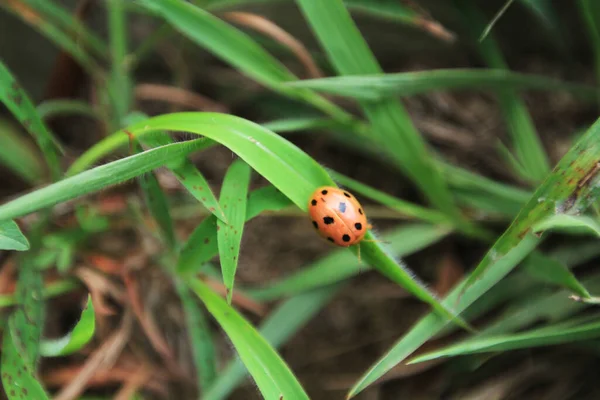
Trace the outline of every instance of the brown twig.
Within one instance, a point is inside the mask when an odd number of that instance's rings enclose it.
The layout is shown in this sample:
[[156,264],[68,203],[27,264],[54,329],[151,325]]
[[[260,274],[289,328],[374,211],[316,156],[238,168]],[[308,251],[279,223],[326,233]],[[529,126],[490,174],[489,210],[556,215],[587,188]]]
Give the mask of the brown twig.
[[93,352],[79,372],[70,383],[65,386],[54,398],[54,400],[71,400],[77,398],[83,393],[88,382],[99,371],[110,369],[115,363],[125,346],[130,336],[132,330],[133,320],[131,313],[128,310],[123,317],[121,325],[118,330],[111,335],[102,345]]
[[318,78],[323,77],[323,74],[314,61],[312,57],[304,45],[298,40],[273,22],[261,16],[246,12],[226,12],[222,15],[228,20],[250,28],[262,33],[270,37],[288,48],[296,57],[305,68],[309,78]]
[[[246,296],[238,291],[234,291],[232,297],[232,303],[235,304],[241,308],[253,313],[258,316],[264,316],[266,312],[265,306]],[[211,278],[204,278],[204,280],[208,286],[210,286],[214,291],[220,295],[225,298],[227,295],[227,290],[223,283],[219,281],[215,280]]]
[[181,106],[204,111],[228,112],[228,108],[224,105],[199,94],[180,88],[158,84],[145,83],[136,85],[134,92],[137,100],[152,100],[163,101]]

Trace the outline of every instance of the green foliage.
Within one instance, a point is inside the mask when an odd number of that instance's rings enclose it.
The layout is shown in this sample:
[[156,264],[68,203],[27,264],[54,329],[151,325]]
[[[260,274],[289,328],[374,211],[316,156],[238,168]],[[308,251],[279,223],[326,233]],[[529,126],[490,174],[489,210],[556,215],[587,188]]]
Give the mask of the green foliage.
[[235,347],[237,352],[255,381],[264,398],[282,398],[291,400],[298,399],[309,399],[289,368],[268,343],[246,320],[217,295],[199,280],[193,280],[189,284],[224,330]]
[[0,250],[12,250],[23,251],[28,250],[30,246],[27,238],[23,235],[18,226],[15,222],[10,220],[0,221]]
[[251,168],[244,161],[240,160],[236,160],[230,166],[224,179],[220,195],[220,204],[225,216],[227,222],[217,220],[217,240],[223,280],[227,291],[227,299],[230,304],[233,293],[234,279],[238,264],[242,237],[246,216],[246,208],[248,188],[250,181]]
[[43,357],[55,357],[68,355],[78,351],[86,345],[92,339],[95,332],[95,314],[91,296],[88,296],[88,300],[79,320],[71,332],[59,339],[44,339],[40,345],[40,352]]

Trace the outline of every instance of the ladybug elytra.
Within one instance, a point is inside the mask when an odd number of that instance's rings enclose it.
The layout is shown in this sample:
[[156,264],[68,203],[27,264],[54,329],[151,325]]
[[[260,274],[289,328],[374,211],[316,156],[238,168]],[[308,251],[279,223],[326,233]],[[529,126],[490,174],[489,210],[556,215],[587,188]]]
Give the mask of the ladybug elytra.
[[321,235],[329,241],[339,246],[346,247],[359,243],[370,228],[366,216],[362,207],[356,198],[348,192],[335,187],[324,186],[317,189],[312,195],[309,200],[308,206],[310,215],[314,226]]

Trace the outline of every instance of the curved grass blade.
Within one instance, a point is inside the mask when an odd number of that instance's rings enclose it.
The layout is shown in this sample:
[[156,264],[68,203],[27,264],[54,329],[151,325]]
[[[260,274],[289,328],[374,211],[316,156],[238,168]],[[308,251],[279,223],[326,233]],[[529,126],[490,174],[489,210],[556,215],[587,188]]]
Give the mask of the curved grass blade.
[[451,223],[445,215],[438,211],[429,209],[397,198],[341,174],[331,170],[329,170],[330,175],[339,183],[347,187],[353,191],[378,202],[407,216],[417,219],[435,224],[440,224],[445,223],[450,225]]
[[58,5],[54,2],[47,0],[24,0],[24,2],[43,14],[48,19],[53,19],[57,26],[73,37],[77,39],[77,42],[87,47],[90,51],[95,53],[95,55],[104,59],[108,59],[108,50],[104,41],[85,25],[63,8]]
[[552,215],[536,224],[533,228],[533,231],[537,233],[543,232],[549,230],[553,230],[561,232],[574,233],[593,234],[600,237],[600,222],[595,218],[587,216],[583,216],[563,214],[559,214],[557,215]]
[[186,325],[188,329],[189,339],[192,349],[194,362],[197,372],[197,381],[202,394],[214,383],[217,378],[217,364],[215,348],[211,334],[210,327],[202,309],[200,308],[191,294],[188,287],[181,282],[177,282],[176,287],[185,312]]
[[[202,113],[186,112],[159,116],[128,127],[126,131],[141,139],[145,135],[154,131],[166,131],[170,130],[188,132],[208,137],[226,146],[268,180],[303,211],[307,209],[307,200],[318,186],[331,186],[335,184],[324,169],[313,159],[287,140],[255,124],[240,118],[229,115],[214,113]],[[384,248],[378,243],[372,232],[368,232],[365,236],[368,241],[361,242],[361,253],[366,261],[383,274],[429,304],[442,315],[453,319],[457,318],[448,307],[443,306],[424,285],[414,279],[414,275],[404,266],[387,255]],[[84,168],[98,158],[109,153],[112,149],[120,147],[127,138],[121,132],[117,132],[95,146],[82,156],[83,162],[77,163],[77,169]],[[0,219],[4,216],[0,206]]]
[[10,250],[25,251],[30,249],[30,245],[26,237],[23,235],[18,226],[15,222],[11,220],[5,221],[0,221],[0,250]]
[[544,256],[540,253],[533,252],[523,264],[524,270],[532,277],[540,281],[557,285],[568,289],[580,296],[589,299],[591,296],[587,289],[580,283],[572,272],[565,266],[557,260]]
[[43,122],[37,113],[33,104],[25,92],[17,82],[8,68],[0,61],[0,101],[5,104],[10,111],[16,118],[28,131],[36,141],[41,151],[50,170],[53,179],[58,179],[61,173],[60,169],[59,156],[60,148],[57,141],[52,135]]
[[23,137],[14,125],[6,120],[0,119],[0,136],[2,139],[2,145],[0,148],[0,164],[2,164],[30,184],[38,184],[43,180],[45,167],[43,160],[40,156],[39,152],[34,148],[30,142]]
[[78,351],[86,345],[92,338],[95,332],[95,312],[91,298],[88,294],[88,300],[79,320],[71,332],[59,339],[45,339],[41,341],[40,350],[41,356],[46,357],[55,357],[68,355]]
[[[513,90],[507,89],[498,93],[498,100],[506,121],[508,130],[516,153],[516,157],[529,175],[524,177],[529,180],[540,181],[550,172],[550,166],[547,155],[537,134],[534,124],[523,100],[513,91]],[[465,22],[465,26],[469,28],[472,40],[476,39],[485,26],[485,18],[472,0],[454,0],[458,6]],[[500,49],[490,34],[485,41],[477,43],[481,56],[490,67],[507,70],[508,68]]]
[[[449,190],[439,172],[435,167],[424,140],[412,123],[408,114],[402,105],[395,99],[373,102],[360,101],[360,105],[372,126],[371,134],[373,139],[383,151],[387,152],[391,158],[426,196],[431,204],[446,214],[459,225],[466,225],[460,215]],[[383,73],[381,68],[350,16],[341,0],[318,1],[308,0],[297,0],[297,3],[326,51],[332,64],[340,75],[375,74]]]
[[220,195],[220,202],[221,206],[224,211],[227,223],[217,219],[217,240],[223,280],[227,291],[227,301],[231,305],[235,275],[237,268],[242,237],[246,214],[246,209],[248,190],[248,186],[250,182],[251,169],[243,160],[235,160],[229,168],[225,176]]
[[480,210],[502,214],[511,217],[516,216],[521,209],[531,197],[532,193],[525,190],[497,182],[456,166],[443,162],[439,162],[438,166],[452,189],[454,194],[461,203]]
[[[592,339],[600,337],[600,322],[594,322],[579,324],[575,320],[570,322],[565,326],[551,326],[520,333],[509,335],[502,335],[469,340],[465,343],[461,343],[446,348],[441,351],[432,352],[415,358],[407,364],[411,364],[444,357],[496,351],[501,352],[519,349],[554,345]],[[577,324],[574,326],[569,326],[572,324]]]
[[282,133],[306,130],[329,129],[335,127],[340,127],[339,123],[328,118],[308,117],[303,118],[289,118],[261,123],[261,125],[265,128],[275,132]]
[[[557,213],[576,214],[582,212],[592,202],[597,200],[600,195],[598,159],[600,161],[600,118],[561,160],[552,173],[539,187],[504,234],[499,238],[473,272],[443,301],[447,304],[456,304],[455,310],[460,313],[486,292],[515,267],[527,255],[538,245],[541,239],[531,233],[535,224],[550,215]],[[373,366],[355,385],[349,393],[350,398],[357,394],[411,354],[426,341],[442,329],[446,322],[431,314],[422,319]]]
[[189,282],[190,286],[204,303],[209,311],[228,335],[241,359],[254,379],[264,398],[269,399],[278,399],[283,398],[287,400],[308,399],[308,397],[286,364],[262,336],[235,310],[199,280],[194,279]]
[[[260,335],[275,348],[279,347],[297,332],[327,304],[341,289],[343,285],[335,285],[317,289],[292,297],[281,304],[266,318],[259,328]],[[203,400],[225,400],[230,394],[242,381],[247,372],[243,364],[238,358],[230,362],[224,370],[219,373],[219,377],[204,395]]]
[[101,120],[102,116],[91,106],[83,101],[61,99],[49,100],[39,103],[36,109],[41,119],[62,115],[80,115],[96,119]]
[[[197,150],[203,149],[206,145],[206,141],[202,139],[180,143],[146,151],[140,154],[124,158],[92,169],[27,194],[0,206],[0,220],[12,219],[74,198],[100,190],[109,186],[129,180]],[[126,141],[127,136],[122,134]]]
[[[179,181],[188,191],[197,200],[210,212],[220,219],[226,222],[226,219],[219,203],[206,179],[190,159],[186,157],[183,157],[176,162],[170,163],[167,166]],[[175,141],[165,132],[154,132],[153,134],[144,136],[141,141],[145,144],[151,147],[157,147],[175,143]],[[128,114],[126,121],[131,124],[147,120],[147,116],[138,112]]]
[[393,96],[407,97],[430,92],[453,90],[470,90],[477,91],[490,90],[494,91],[519,90],[562,91],[570,93],[580,98],[596,102],[600,89],[589,85],[567,82],[539,75],[514,72],[504,69],[491,69],[445,69],[411,72],[369,75],[343,76],[304,80],[286,83],[290,86],[307,88],[331,94],[354,98],[362,100],[379,100]]
[[47,20],[33,7],[24,3],[23,2],[0,2],[0,6],[22,19],[22,20],[69,54],[88,72],[93,76],[98,77],[102,75],[102,70],[94,59],[87,51],[84,47],[79,45],[76,39],[72,37]]
[[3,336],[2,353],[0,368],[4,390],[9,400],[21,400],[25,398],[33,398],[41,400],[50,399],[42,385],[35,377],[35,370],[26,363],[26,359],[22,357],[23,351],[22,343],[14,335],[17,330],[14,326],[14,319],[10,317],[8,329],[5,329]]
[[264,49],[248,35],[203,10],[188,3],[181,2],[177,0],[142,0],[143,4],[149,9],[154,11],[172,25],[173,27],[199,45],[207,49],[248,76],[260,83],[278,92],[295,99],[301,99],[333,117],[340,122],[347,122],[353,119],[351,115],[333,103],[312,91],[304,89],[287,87],[283,83],[297,79],[286,67]]
[[[245,292],[260,301],[267,301],[286,296],[290,296],[317,288],[333,284],[350,278],[370,268],[359,263],[354,256],[343,250],[338,250],[281,280],[268,285],[264,288],[252,289],[246,289]],[[423,249],[447,236],[451,230],[439,226],[420,224],[413,224],[403,226],[383,236],[383,240],[389,243],[387,249],[393,257],[403,257]]]
[[[178,274],[186,274],[195,275],[202,266],[205,263],[217,255],[218,251],[216,225],[217,227],[217,219],[213,216],[209,216],[200,223],[192,233],[180,251],[177,267]],[[251,192],[247,202],[245,222],[257,216],[264,211],[271,210],[276,211],[291,205],[291,201],[273,186],[270,185]]]

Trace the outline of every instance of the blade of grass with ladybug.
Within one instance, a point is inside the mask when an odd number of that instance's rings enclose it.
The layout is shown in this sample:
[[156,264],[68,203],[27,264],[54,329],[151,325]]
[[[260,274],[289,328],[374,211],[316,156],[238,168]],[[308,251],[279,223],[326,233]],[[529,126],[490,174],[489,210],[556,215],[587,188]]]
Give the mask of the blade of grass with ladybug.
[[[258,125],[240,118],[224,114],[188,112],[162,115],[132,125],[125,129],[140,140],[146,135],[156,131],[165,130],[180,131],[202,135],[227,147],[273,184],[280,191],[302,210],[307,211],[308,202],[315,189],[322,186],[337,186],[323,167],[293,144],[276,134]],[[437,313],[447,319],[452,319],[465,328],[466,324],[452,311],[451,307],[445,306],[421,283],[415,279],[414,274],[388,253],[372,232],[367,232],[360,243],[362,260],[367,263],[426,303],[430,304]],[[71,175],[84,170],[119,148],[126,148],[129,137],[120,130],[98,143],[81,156],[68,173]],[[353,246],[352,251],[357,252],[357,246]],[[0,217],[2,217],[2,207],[0,207]],[[76,174],[69,179],[77,178]]]

